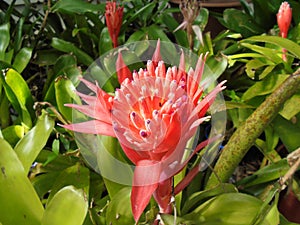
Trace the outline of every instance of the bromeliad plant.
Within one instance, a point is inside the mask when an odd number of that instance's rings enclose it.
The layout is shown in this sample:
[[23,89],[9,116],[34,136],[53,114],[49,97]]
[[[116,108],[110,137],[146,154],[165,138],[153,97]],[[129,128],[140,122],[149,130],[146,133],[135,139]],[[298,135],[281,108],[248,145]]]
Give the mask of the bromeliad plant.
[[[183,162],[187,142],[192,138],[200,124],[209,118],[204,116],[219,92],[223,90],[225,81],[221,83],[207,95],[203,96],[204,86],[199,86],[204,68],[206,56],[200,56],[194,71],[191,67],[187,73],[185,67],[184,54],[181,55],[179,68],[171,66],[167,69],[160,55],[160,41],[158,41],[152,60],[148,60],[146,69],[131,72],[123,61],[121,53],[119,55],[116,64],[120,88],[116,90],[114,96],[105,92],[98,86],[84,79],[80,80],[97,95],[93,96],[77,93],[86,104],[82,105],[72,104],[66,104],[92,118],[92,120],[75,124],[65,125],[63,127],[77,132],[107,135],[118,138],[124,152],[135,166],[131,195],[131,205],[134,218],[137,223],[153,195],[159,207],[161,213],[172,213],[172,203],[173,177],[185,167],[191,157],[206,145],[208,141],[199,144],[190,156]],[[179,188],[174,187],[178,194],[188,183],[183,179]]]

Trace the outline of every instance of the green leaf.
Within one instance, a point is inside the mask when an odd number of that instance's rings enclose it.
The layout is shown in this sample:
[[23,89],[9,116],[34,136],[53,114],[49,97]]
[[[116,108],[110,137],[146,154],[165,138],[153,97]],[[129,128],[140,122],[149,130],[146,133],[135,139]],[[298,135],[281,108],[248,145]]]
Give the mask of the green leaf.
[[246,91],[245,92],[242,97],[243,101],[247,101],[257,96],[261,96],[269,94],[273,92],[288,76],[289,75],[281,75],[273,74],[269,74],[266,78],[261,81],[256,82],[254,85],[253,85]]
[[30,61],[32,55],[32,51],[34,51],[30,48],[27,48],[25,47],[21,49],[15,57],[14,61],[12,66],[20,73],[24,70]]
[[54,126],[54,121],[44,110],[42,114],[39,118],[35,126],[18,142],[14,149],[20,160],[21,161],[26,172],[28,172],[32,164],[39,153],[46,144]]
[[206,200],[212,197],[222,194],[232,192],[237,192],[237,191],[234,185],[224,183],[212,189],[198,192],[196,192],[189,196],[188,197],[185,202],[184,206],[183,204],[182,213],[183,215],[186,214],[194,207],[201,204],[202,203]]
[[134,221],[131,209],[131,205],[130,198],[131,188],[127,187],[122,189],[111,199],[111,201],[108,206],[106,216],[106,220],[107,224],[121,225],[128,224],[134,224]]
[[98,4],[90,3],[80,0],[59,0],[52,6],[51,11],[54,12],[59,12],[71,14],[74,13],[79,14],[83,14],[87,12],[104,12],[105,8],[105,4]]
[[5,53],[7,48],[9,44],[10,38],[10,25],[9,23],[5,23],[7,24],[0,25],[0,60],[3,60],[4,62],[5,57]]
[[26,82],[20,74],[16,71],[12,69],[9,69],[5,74],[5,79],[1,76],[0,80],[2,80],[5,91],[8,98],[11,103],[17,112],[21,115],[22,121],[25,124],[30,128],[32,125],[32,118],[34,117],[33,104],[33,99],[29,88]]
[[40,225],[41,220],[44,210],[42,205],[36,193],[27,176],[27,172],[25,172],[23,167],[16,154],[9,144],[4,140],[0,138],[0,147],[1,151],[0,164],[0,197],[1,201],[0,208],[0,220],[3,225],[17,224]]
[[74,188],[73,186],[66,186],[56,193],[48,205],[43,215],[41,225],[56,225],[60,224],[69,225],[82,225],[87,213],[88,207],[88,202],[85,194],[83,190]]
[[288,39],[275,36],[253,36],[242,41],[245,42],[249,42],[247,41],[256,42],[264,42],[274,44],[286,49],[291,53],[297,58],[300,59],[300,46],[296,43]]
[[79,104],[80,100],[78,96],[75,92],[75,88],[72,82],[68,78],[64,76],[59,76],[55,81],[55,86],[54,84],[55,90],[55,94],[57,106],[59,110],[59,111],[68,121],[72,121],[72,108],[68,107],[67,107],[63,104],[70,103],[75,103]]
[[300,127],[299,127],[291,122],[291,121],[285,119],[279,115],[273,120],[272,124],[276,133],[278,134],[280,139],[283,143],[289,152],[293,151],[298,148],[299,148],[300,144],[299,134],[300,132]]
[[103,55],[104,53],[109,51],[109,50],[113,49],[113,44],[111,38],[109,34],[108,29],[106,26],[104,29],[103,27],[99,40],[98,47],[99,55]]
[[14,126],[10,126],[2,130],[2,133],[4,138],[11,146],[15,146],[18,141],[24,136],[25,132],[25,128],[23,126],[19,125],[12,125]]
[[[258,213],[263,202],[260,200],[252,196],[240,193],[224,193],[226,194],[219,195],[207,201],[198,207],[191,213],[185,216],[186,219],[193,220],[195,224],[212,225],[220,224],[225,225],[244,225],[252,224],[252,222],[256,217]],[[261,223],[266,225],[267,223]]]
[[298,92],[285,102],[285,103],[282,110],[280,111],[280,115],[284,117],[285,119],[289,120],[300,112],[300,92]]
[[[85,193],[89,193],[89,186],[90,174],[89,169],[81,165],[79,164],[81,163],[76,163],[75,165],[67,168],[60,173],[57,177],[51,188],[51,192],[48,198],[48,202],[50,203],[52,199],[59,190],[64,187],[69,185],[73,185],[76,189],[82,189]],[[88,194],[86,194],[85,198],[88,198]]]
[[57,38],[53,37],[55,38],[52,38],[51,46],[56,49],[60,51],[68,53],[72,53],[77,57],[78,61],[82,63],[87,66],[88,66],[93,62],[93,58],[70,42]]
[[237,9],[232,9],[230,8],[225,10],[223,14],[223,17],[227,28],[236,32],[241,33],[243,37],[248,37],[256,34],[260,34],[264,32],[264,29],[257,25],[253,19],[253,18],[248,15],[242,11]]

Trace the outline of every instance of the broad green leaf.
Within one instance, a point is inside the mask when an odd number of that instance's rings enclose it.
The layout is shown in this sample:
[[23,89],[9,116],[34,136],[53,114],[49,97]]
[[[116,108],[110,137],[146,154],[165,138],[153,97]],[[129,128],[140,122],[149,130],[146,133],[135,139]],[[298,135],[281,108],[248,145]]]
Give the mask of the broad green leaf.
[[70,42],[57,38],[54,37],[52,40],[51,45],[54,48],[60,51],[68,53],[72,53],[77,57],[78,61],[82,63],[87,66],[88,66],[93,62],[93,58]]
[[280,115],[284,117],[285,119],[289,120],[300,112],[300,92],[298,92],[285,102],[285,103],[282,110],[280,111]]
[[[222,224],[223,225],[245,225],[252,224],[252,222],[256,217],[258,213],[263,202],[260,200],[250,195],[239,193],[224,193],[226,194],[219,195],[207,201],[198,207],[191,213],[183,217],[189,220],[192,220],[195,224],[212,225]],[[265,220],[262,224],[266,225],[268,224]]]
[[36,193],[27,176],[27,172],[25,172],[21,162],[19,160],[15,152],[7,142],[0,137],[0,150],[1,154],[0,161],[0,197],[1,201],[0,208],[0,220],[3,225],[19,224],[30,225],[40,225],[41,220],[44,210],[42,205]]
[[30,48],[27,48],[25,47],[21,49],[15,57],[12,67],[17,70],[20,74],[24,70],[30,61],[30,60],[32,56],[32,51],[34,51]]
[[178,224],[182,225],[180,224],[189,225],[195,225],[195,222],[194,221],[190,221],[180,217],[168,214],[160,214],[160,216],[162,220],[164,225],[171,225]]
[[283,143],[289,152],[293,151],[298,148],[300,147],[300,138],[299,140],[300,127],[299,127],[291,122],[291,121],[285,119],[279,115],[273,120],[272,124],[276,133],[278,134],[280,139]]
[[242,97],[243,101],[247,101],[257,96],[261,96],[266,95],[272,93],[286,78],[287,80],[288,75],[281,75],[273,74],[269,74],[266,78],[261,81],[259,81],[257,82],[246,91],[244,93]]
[[182,213],[185,214],[186,214],[194,207],[201,204],[202,203],[206,200],[210,198],[221,194],[233,192],[237,192],[237,190],[234,185],[224,183],[215,188],[194,193],[187,198],[184,205],[183,204]]
[[37,175],[39,176],[34,176],[33,180],[32,178],[31,181],[31,182],[38,195],[40,199],[43,199],[46,194],[50,192],[52,187],[60,172],[56,172],[52,171],[54,172],[48,172],[40,174]]
[[244,187],[248,187],[260,184],[269,182],[278,179],[284,175],[288,170],[290,168],[288,164],[286,159],[283,159],[279,161],[266,166],[255,172],[254,174],[243,179],[238,182],[237,185],[241,185]]
[[253,18],[248,15],[242,11],[237,9],[232,9],[230,8],[225,10],[223,14],[223,18],[225,22],[226,27],[236,32],[241,33],[244,37],[248,37],[256,34],[260,34],[264,32],[264,29],[257,25],[253,19]]
[[105,28],[103,28],[99,39],[98,48],[99,55],[102,55],[112,49],[113,49],[113,44],[111,38],[109,34],[108,29],[106,26]]
[[274,44],[286,49],[296,57],[299,59],[300,59],[300,46],[296,43],[288,39],[283,38],[276,36],[253,36],[242,41],[245,42],[249,42],[247,41],[256,42],[264,42]]
[[127,187],[122,189],[111,199],[111,201],[108,206],[106,216],[106,220],[107,224],[123,225],[126,224],[134,224],[134,221],[131,209],[131,204],[130,199],[131,187]]
[[64,76],[59,76],[55,81],[55,86],[54,84],[55,90],[55,94],[57,106],[59,111],[68,121],[72,121],[72,108],[68,107],[67,107],[63,104],[70,103],[74,103],[78,104],[80,101],[79,97],[75,92],[75,88],[72,82],[68,78]]
[[20,160],[21,161],[26,172],[28,172],[32,164],[39,153],[46,144],[54,126],[54,120],[46,113],[48,112],[43,111],[42,115],[38,118],[36,125],[18,142],[14,149]]
[[41,225],[57,225],[61,224],[66,225],[82,225],[87,213],[88,207],[88,201],[85,193],[82,189],[78,189],[72,186],[66,186],[56,193],[52,199],[47,206],[43,215]]
[[5,59],[5,53],[7,48],[9,44],[10,38],[10,25],[9,23],[5,23],[7,24],[0,25],[0,61]]
[[8,98],[11,103],[17,112],[21,115],[22,121],[25,124],[30,128],[32,125],[32,118],[34,117],[33,104],[33,99],[29,88],[26,82],[20,74],[16,71],[12,69],[9,69],[5,74],[4,80],[2,80],[5,91]]
[[25,128],[23,126],[19,125],[12,125],[2,130],[2,133],[4,138],[11,146],[15,146],[15,145],[20,139],[24,137],[25,132]]
[[[89,170],[88,168],[83,166],[79,163],[77,163],[73,166],[69,167],[62,171],[61,172],[56,178],[56,179],[51,188],[51,192],[48,198],[48,202],[51,202],[52,199],[59,190],[65,186],[72,185],[77,189],[82,189],[85,193],[89,193],[89,187],[90,175]],[[86,194],[85,198],[88,198],[88,194]]]
[[83,14],[87,12],[104,12],[105,8],[105,4],[98,4],[90,3],[80,0],[59,0],[52,6],[51,11],[54,12],[60,12],[64,13],[73,14],[71,13]]

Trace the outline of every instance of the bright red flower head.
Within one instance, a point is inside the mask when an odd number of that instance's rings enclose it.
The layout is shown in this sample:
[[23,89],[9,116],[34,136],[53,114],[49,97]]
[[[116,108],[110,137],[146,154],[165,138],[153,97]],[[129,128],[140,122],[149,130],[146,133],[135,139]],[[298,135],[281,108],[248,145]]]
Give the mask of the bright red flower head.
[[277,21],[280,31],[280,33],[281,37],[286,38],[287,36],[290,25],[292,18],[292,10],[289,5],[288,2],[283,2],[281,5],[277,14]]
[[152,60],[147,61],[147,67],[131,73],[124,63],[120,52],[117,62],[117,73],[121,87],[115,91],[115,96],[108,95],[96,85],[82,79],[83,83],[97,95],[93,96],[77,93],[87,103],[83,105],[67,104],[94,119],[90,121],[63,126],[76,132],[100,134],[117,137],[127,157],[136,165],[134,173],[131,201],[134,218],[137,222],[153,195],[162,213],[171,213],[172,177],[181,170],[192,156],[182,162],[187,142],[195,133],[199,125],[209,117],[203,117],[218,93],[224,89],[223,82],[205,96],[203,96],[203,88],[200,83],[205,63],[205,57],[200,56],[195,69],[190,68],[186,73],[184,57],[182,52],[179,67],[166,67],[160,56],[160,44],[159,40]]
[[122,23],[123,11],[124,8],[116,5],[116,2],[107,2],[106,5],[106,10],[105,14],[106,22],[110,36],[112,40],[114,47],[114,48],[118,46],[118,37],[121,27]]

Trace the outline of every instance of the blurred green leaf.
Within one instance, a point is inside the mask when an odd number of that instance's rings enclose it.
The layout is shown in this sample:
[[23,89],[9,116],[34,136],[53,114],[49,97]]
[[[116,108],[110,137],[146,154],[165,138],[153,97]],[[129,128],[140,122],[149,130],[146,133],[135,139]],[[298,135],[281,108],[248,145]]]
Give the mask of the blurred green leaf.
[[254,174],[243,179],[238,182],[237,185],[242,186],[245,188],[248,187],[260,184],[269,182],[278,179],[284,175],[288,170],[290,168],[288,164],[286,159],[282,159],[282,160],[272,163],[271,164],[264,167],[255,172]]
[[300,127],[299,127],[295,124],[294,124],[290,121],[285,119],[279,115],[273,120],[272,124],[276,133],[278,134],[280,139],[289,152],[290,152],[300,147],[300,141],[299,137],[300,131]]
[[28,172],[32,164],[39,153],[46,144],[54,126],[54,120],[46,113],[48,112],[43,111],[42,115],[38,118],[36,125],[18,142],[14,149],[20,160],[21,161],[26,172]]
[[20,125],[12,125],[2,130],[2,133],[4,138],[11,146],[15,146],[18,141],[22,138],[24,137],[25,131],[24,127]]
[[247,41],[256,42],[264,42],[274,44],[286,49],[287,49],[287,51],[293,54],[296,58],[300,59],[300,46],[296,43],[288,39],[279,37],[277,36],[253,36],[242,41],[245,42],[249,42]]
[[103,27],[99,40],[98,46],[99,50],[98,48],[99,55],[102,55],[112,49],[113,49],[113,46],[112,41],[109,34],[108,29],[106,26],[104,29]]
[[56,49],[63,52],[70,53],[74,54],[77,58],[79,62],[83,63],[84,65],[88,66],[93,62],[93,58],[70,42],[55,37],[53,38],[52,39],[51,46]]
[[82,189],[78,189],[72,186],[66,186],[56,193],[48,205],[43,215],[41,225],[56,225],[60,224],[67,225],[82,225],[87,213],[88,207],[88,203],[86,195]]
[[27,48],[25,47],[21,49],[15,57],[12,67],[17,70],[20,74],[24,70],[30,61],[30,60],[32,56],[32,51],[34,51],[30,48]]
[[98,4],[90,3],[80,0],[59,0],[52,6],[51,11],[54,12],[59,12],[73,14],[71,13],[83,14],[87,12],[104,12],[105,6],[105,4]]
[[300,112],[300,92],[298,92],[285,102],[285,103],[282,110],[280,111],[280,115],[284,117],[285,119],[289,120]]
[[260,34],[264,32],[264,29],[263,29],[255,23],[255,21],[252,17],[240,10],[236,9],[228,8],[230,9],[225,9],[224,13],[223,11],[223,16],[226,27],[236,32],[241,33],[243,37],[248,37],[256,34]]
[[126,187],[118,191],[118,192],[111,200],[111,201],[108,206],[106,216],[106,220],[107,224],[114,224],[118,225],[130,224],[134,224],[134,221],[131,209],[131,205],[130,198],[131,189],[130,187]]
[[0,197],[1,201],[0,208],[0,220],[3,225],[21,224],[40,225],[41,220],[44,210],[44,209],[36,193],[27,176],[27,172],[25,172],[21,162],[19,160],[15,152],[7,142],[0,137],[0,147],[1,151],[0,164]]
[[11,24],[8,23],[0,25],[0,61],[3,60],[4,62],[5,58],[5,53],[7,48],[9,44],[10,38],[10,25]]
[[256,82],[256,83],[247,90],[244,93],[242,97],[243,101],[247,101],[257,96],[261,96],[269,94],[273,92],[288,76],[288,75],[281,74],[283,75],[272,74],[268,74],[270,75],[266,77],[261,81]]

